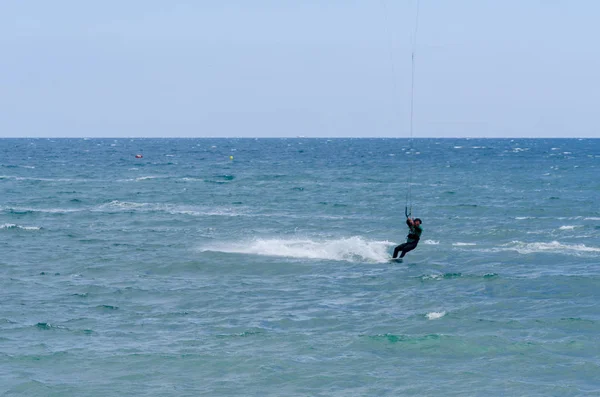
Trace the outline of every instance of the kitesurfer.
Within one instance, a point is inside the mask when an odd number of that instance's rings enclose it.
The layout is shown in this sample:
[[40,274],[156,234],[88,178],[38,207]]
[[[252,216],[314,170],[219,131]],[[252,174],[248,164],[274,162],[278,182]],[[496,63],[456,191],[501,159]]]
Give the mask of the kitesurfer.
[[407,237],[407,242],[399,245],[394,249],[393,257],[394,259],[398,257],[398,253],[401,251],[400,258],[403,258],[406,254],[408,252],[415,249],[417,246],[421,236],[423,230],[421,225],[422,223],[421,219],[417,218],[413,220],[411,217],[407,217],[407,221],[406,222],[409,228],[409,233]]

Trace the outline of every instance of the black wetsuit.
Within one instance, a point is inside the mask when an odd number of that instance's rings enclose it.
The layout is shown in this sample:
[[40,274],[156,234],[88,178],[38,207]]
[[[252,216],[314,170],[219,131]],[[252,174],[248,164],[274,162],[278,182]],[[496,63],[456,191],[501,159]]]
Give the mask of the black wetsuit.
[[412,226],[407,218],[407,224],[409,227],[409,233],[407,237],[407,242],[399,245],[394,249],[393,258],[397,258],[400,251],[402,252],[399,258],[403,258],[406,254],[408,252],[415,249],[417,247],[422,231],[422,226]]

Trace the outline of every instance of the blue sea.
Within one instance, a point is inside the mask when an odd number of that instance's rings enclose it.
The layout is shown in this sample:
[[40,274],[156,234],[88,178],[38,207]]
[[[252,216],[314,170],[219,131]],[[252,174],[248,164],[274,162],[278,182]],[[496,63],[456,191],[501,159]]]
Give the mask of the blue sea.
[[[8,396],[599,396],[600,391],[600,139],[318,139],[0,139],[0,394]],[[405,208],[409,188],[413,215],[422,219],[424,231],[419,246],[400,263],[388,261],[394,246],[406,240]]]

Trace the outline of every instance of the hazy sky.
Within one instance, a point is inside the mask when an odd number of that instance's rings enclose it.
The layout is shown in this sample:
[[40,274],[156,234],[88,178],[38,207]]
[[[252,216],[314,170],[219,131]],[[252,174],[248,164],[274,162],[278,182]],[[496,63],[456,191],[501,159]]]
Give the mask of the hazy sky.
[[[0,137],[169,137],[285,137],[304,136],[334,137],[409,136],[411,41],[415,25],[416,0],[128,0],[124,1],[0,0]],[[415,109],[414,137],[600,137],[600,1],[591,0],[421,0],[416,50]]]

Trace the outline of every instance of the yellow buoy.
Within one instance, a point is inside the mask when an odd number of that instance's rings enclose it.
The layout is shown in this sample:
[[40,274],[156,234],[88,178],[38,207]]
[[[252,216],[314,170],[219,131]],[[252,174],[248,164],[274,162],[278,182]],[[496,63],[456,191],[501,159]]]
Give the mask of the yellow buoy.
[[233,160],[234,158],[231,154],[229,157],[230,160]]

